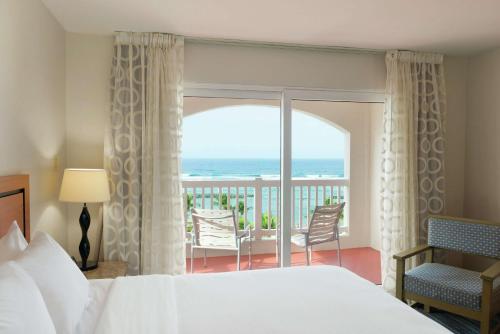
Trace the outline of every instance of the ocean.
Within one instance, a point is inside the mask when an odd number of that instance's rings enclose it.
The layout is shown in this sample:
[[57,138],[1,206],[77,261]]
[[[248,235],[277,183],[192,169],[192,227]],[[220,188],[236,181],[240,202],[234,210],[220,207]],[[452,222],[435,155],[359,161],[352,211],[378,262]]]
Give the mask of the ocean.
[[[182,164],[183,179],[188,179],[192,178],[197,179],[201,178],[218,179],[243,178],[252,178],[256,177],[269,178],[275,178],[279,177],[280,171],[280,159],[183,159]],[[331,178],[344,176],[344,163],[343,159],[292,159],[292,177],[297,178]]]

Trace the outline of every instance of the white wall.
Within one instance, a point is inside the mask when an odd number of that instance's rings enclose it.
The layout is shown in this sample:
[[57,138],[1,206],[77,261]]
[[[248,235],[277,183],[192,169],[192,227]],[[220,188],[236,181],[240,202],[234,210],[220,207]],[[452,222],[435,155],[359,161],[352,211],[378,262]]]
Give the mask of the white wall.
[[299,87],[339,89],[355,89],[384,90],[386,71],[383,54],[352,53],[310,50],[288,47],[266,47],[200,43],[187,41],[185,48],[185,83],[206,83],[252,85]]
[[500,152],[499,148],[500,136],[500,49],[470,59],[469,70],[467,113],[467,124],[466,131],[467,135],[465,173],[465,185],[466,189],[465,200],[465,215],[475,218],[500,221]]
[[465,57],[445,57],[445,73],[447,97],[447,120],[445,137],[446,141],[445,164],[445,168],[446,186],[445,190],[446,198],[446,214],[456,216],[463,216],[464,194],[464,174],[465,154],[466,132],[467,90],[467,71],[468,59]]
[[[465,216],[471,218],[500,221],[500,96],[500,49],[470,58],[468,74],[467,111],[465,181],[465,203],[464,208]],[[488,262],[472,257],[465,257],[465,265],[473,269],[480,270],[484,269]]]
[[[290,48],[254,47],[204,43],[187,41],[185,49],[185,80],[186,84],[199,83],[304,87],[315,88],[385,90],[386,72],[383,54],[352,53],[310,50]],[[103,124],[106,110],[109,106],[108,95],[109,72],[111,63],[112,37],[67,33],[67,106],[67,133],[74,138],[68,138],[67,150],[68,154],[68,166],[102,167]],[[464,162],[466,94],[466,75],[467,59],[460,57],[446,57],[445,61],[448,99],[448,120],[446,165],[448,214],[462,215],[464,190]],[[71,253],[77,254],[77,243],[79,236],[77,221],[79,208],[72,210],[69,218],[73,219],[68,236],[68,246]],[[94,221],[99,221],[98,212],[92,211]]]
[[66,163],[65,148],[65,48],[65,32],[39,0],[2,0],[0,4],[0,49],[2,54],[0,64],[0,150],[2,157],[0,161],[0,175],[25,173],[30,175],[31,201],[31,227],[32,233],[37,230],[44,230],[50,233],[61,245],[66,246],[66,237],[65,206],[58,202],[58,195],[61,173]]
[[[66,109],[67,167],[74,168],[103,168],[104,117],[110,107],[110,68],[112,57],[112,38],[104,37],[66,33]],[[79,259],[78,245],[81,237],[81,231],[78,221],[82,206],[77,204],[68,204],[68,231],[67,235],[68,245],[68,252]],[[91,252],[88,259],[94,260],[97,256],[98,249],[96,241],[101,233],[102,219],[101,206],[96,204],[88,204],[91,217],[91,225],[88,233],[91,241]]]

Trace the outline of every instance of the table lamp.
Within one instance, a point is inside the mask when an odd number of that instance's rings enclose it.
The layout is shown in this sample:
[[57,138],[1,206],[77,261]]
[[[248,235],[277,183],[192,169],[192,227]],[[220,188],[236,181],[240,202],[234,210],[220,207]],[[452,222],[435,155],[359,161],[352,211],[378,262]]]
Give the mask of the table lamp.
[[79,252],[81,256],[81,262],[80,269],[84,271],[97,268],[98,259],[94,262],[87,262],[90,251],[90,244],[87,235],[91,220],[89,212],[86,205],[88,203],[101,203],[109,200],[110,196],[107,176],[105,170],[101,169],[65,169],[60,191],[59,200],[64,202],[83,203],[83,208],[79,218],[79,221],[82,232],[82,237],[79,246]]

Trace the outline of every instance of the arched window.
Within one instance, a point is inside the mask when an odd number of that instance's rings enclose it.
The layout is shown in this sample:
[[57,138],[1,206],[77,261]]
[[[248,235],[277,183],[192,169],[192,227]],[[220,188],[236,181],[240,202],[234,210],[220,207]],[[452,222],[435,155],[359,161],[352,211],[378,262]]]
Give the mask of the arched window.
[[[236,209],[241,228],[249,224],[259,231],[260,236],[272,236],[279,221],[280,125],[280,106],[262,103],[249,105],[247,101],[225,100],[218,105],[214,103],[207,107],[188,103],[185,107],[185,115],[183,127],[183,185],[185,192],[187,211],[192,207]],[[312,113],[293,109],[292,118],[292,178],[294,197],[294,221],[293,228],[305,228],[316,205],[323,205],[341,201],[348,201],[348,183],[345,178],[349,175],[349,132],[332,122]],[[341,223],[344,228],[348,227],[347,214]]]

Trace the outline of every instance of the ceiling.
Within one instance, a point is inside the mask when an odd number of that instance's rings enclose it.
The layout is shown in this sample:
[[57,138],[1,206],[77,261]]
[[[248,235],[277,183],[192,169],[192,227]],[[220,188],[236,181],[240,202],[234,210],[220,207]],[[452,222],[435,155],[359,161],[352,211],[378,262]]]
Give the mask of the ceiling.
[[472,54],[500,46],[500,0],[244,0],[42,0],[68,32],[109,34],[116,30],[169,32],[192,37],[300,44],[320,46],[331,46],[376,49],[407,49],[443,52],[449,54]]

